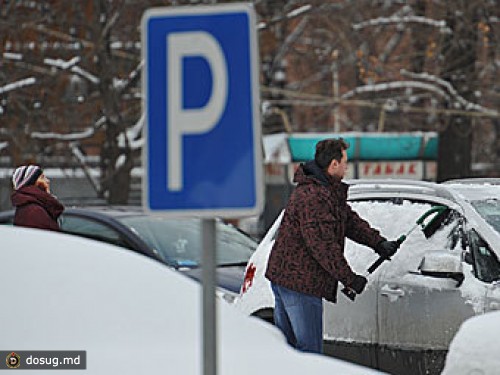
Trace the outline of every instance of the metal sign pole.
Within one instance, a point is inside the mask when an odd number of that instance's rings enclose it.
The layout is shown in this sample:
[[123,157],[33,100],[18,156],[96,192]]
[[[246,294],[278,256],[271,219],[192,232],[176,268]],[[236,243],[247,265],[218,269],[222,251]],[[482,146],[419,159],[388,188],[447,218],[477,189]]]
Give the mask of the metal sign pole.
[[217,375],[217,339],[216,334],[217,330],[216,323],[216,300],[215,289],[216,275],[215,271],[216,257],[216,224],[215,219],[202,219],[202,246],[203,250],[202,259],[202,282],[203,288],[202,295],[203,305],[202,309],[203,329],[203,375]]

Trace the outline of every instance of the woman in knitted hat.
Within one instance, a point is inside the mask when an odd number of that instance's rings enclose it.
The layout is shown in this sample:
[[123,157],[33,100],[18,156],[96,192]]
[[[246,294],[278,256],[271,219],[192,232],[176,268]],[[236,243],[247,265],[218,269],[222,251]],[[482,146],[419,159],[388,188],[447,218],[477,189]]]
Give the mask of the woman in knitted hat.
[[14,172],[12,179],[14,190],[11,197],[12,203],[16,209],[14,220],[14,225],[19,226],[51,230],[56,231],[61,231],[57,220],[65,208],[50,192],[50,181],[44,174],[42,169],[37,165],[19,166]]

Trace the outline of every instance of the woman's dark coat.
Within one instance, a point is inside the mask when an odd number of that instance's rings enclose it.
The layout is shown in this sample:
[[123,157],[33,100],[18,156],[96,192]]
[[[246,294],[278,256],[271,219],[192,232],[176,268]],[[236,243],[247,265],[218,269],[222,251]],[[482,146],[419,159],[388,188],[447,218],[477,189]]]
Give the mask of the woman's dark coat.
[[36,186],[30,185],[19,189],[12,193],[11,200],[16,209],[14,220],[14,225],[18,226],[43,229],[57,231],[61,231],[57,220],[64,209],[63,205],[52,195],[48,193]]

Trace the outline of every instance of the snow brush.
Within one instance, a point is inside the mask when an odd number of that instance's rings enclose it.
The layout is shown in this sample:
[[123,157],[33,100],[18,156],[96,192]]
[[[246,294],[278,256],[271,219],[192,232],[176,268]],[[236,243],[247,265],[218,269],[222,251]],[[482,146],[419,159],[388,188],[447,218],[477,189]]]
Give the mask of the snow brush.
[[[451,211],[451,209],[445,206],[438,205],[433,207],[420,216],[413,227],[405,234],[401,235],[397,240],[398,248],[417,227],[421,227],[425,237],[429,238],[438,230],[449,215]],[[386,260],[391,261],[389,257],[380,256],[368,269],[366,274],[362,276],[366,277],[371,274]],[[348,298],[354,301],[356,296],[356,292],[350,288],[345,287],[341,290]],[[423,222],[434,213],[436,215],[426,224]]]

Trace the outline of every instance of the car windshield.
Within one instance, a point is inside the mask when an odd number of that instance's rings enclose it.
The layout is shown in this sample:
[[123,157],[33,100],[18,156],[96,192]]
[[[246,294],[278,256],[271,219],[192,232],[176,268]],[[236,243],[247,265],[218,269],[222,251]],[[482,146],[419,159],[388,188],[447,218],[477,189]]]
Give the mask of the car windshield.
[[500,233],[500,197],[500,184],[486,183],[482,184],[452,183],[446,185],[456,194],[469,202],[482,218],[493,228]]
[[490,198],[488,199],[471,201],[472,205],[476,210],[496,231],[500,233],[500,200],[495,198]]
[[[193,219],[167,219],[159,217],[139,216],[119,218],[119,220],[142,238],[152,248],[158,252],[163,259],[177,267],[196,267],[200,265],[202,256],[201,237],[201,220]],[[256,241],[242,233],[232,226],[217,221],[216,227],[217,233],[217,251],[216,262],[217,266],[245,265],[257,246]]]

